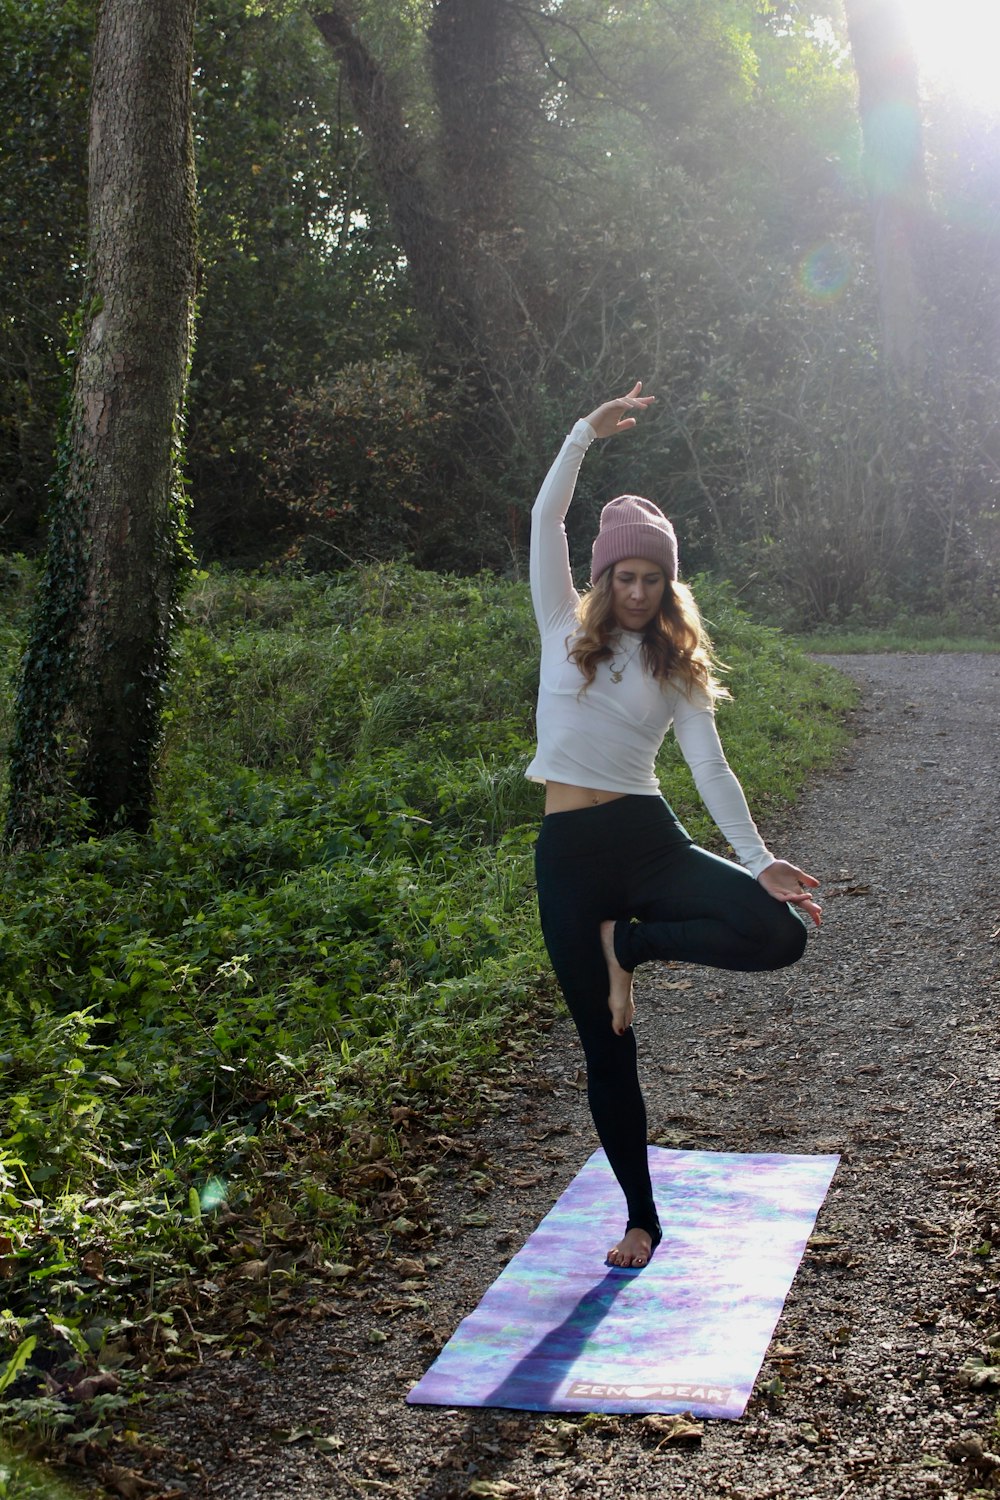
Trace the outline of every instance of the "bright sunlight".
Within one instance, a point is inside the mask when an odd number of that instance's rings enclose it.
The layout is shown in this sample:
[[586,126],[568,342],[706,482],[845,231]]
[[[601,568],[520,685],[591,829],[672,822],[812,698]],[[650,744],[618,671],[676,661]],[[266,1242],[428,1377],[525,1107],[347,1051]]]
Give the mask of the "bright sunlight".
[[1000,103],[1000,0],[904,0],[912,36],[921,72],[929,82],[951,89],[968,102],[994,112]]

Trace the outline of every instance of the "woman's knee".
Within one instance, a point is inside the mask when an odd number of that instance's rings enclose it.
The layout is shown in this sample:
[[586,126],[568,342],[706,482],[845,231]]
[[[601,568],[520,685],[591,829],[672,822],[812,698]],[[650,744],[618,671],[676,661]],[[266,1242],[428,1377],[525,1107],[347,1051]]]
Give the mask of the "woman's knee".
[[769,949],[769,968],[775,970],[790,966],[799,961],[804,953],[808,935],[804,920],[790,907],[786,905],[779,908],[779,920],[775,923]]

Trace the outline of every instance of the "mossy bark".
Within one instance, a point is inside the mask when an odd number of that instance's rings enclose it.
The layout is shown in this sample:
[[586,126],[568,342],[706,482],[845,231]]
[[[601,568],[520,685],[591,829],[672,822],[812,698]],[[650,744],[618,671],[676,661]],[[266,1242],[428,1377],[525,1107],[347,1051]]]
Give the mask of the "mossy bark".
[[191,114],[191,72],[195,0],[160,0],[148,7],[129,0],[102,0],[95,43],[89,137],[89,208],[87,290],[51,514],[47,565],[19,689],[7,833],[16,846],[38,846],[72,828],[101,833],[119,824],[142,830],[149,821],[170,632],[184,547],[183,505],[178,465],[195,296],[195,192]]

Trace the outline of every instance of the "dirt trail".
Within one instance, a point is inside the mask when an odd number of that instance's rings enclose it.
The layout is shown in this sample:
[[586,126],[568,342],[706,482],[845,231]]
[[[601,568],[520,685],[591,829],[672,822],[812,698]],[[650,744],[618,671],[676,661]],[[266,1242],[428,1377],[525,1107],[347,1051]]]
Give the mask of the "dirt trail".
[[[670,966],[644,976],[638,1029],[653,1141],[729,1150],[840,1151],[843,1159],[747,1411],[741,1422],[707,1422],[700,1443],[679,1448],[638,1418],[561,1419],[525,1413],[406,1407],[404,1394],[594,1147],[570,1024],[558,1022],[531,1077],[522,1069],[497,1093],[473,1151],[438,1183],[441,1231],[432,1246],[379,1263],[323,1318],[297,1323],[270,1357],[205,1365],[185,1381],[153,1423],[183,1469],[165,1462],[162,1479],[206,1498],[393,1496],[406,1500],[450,1500],[474,1494],[553,1500],[566,1496],[835,1500],[993,1494],[1000,1488],[989,1450],[999,1391],[988,1366],[989,1337],[1000,1333],[1000,1196],[997,1189],[996,845],[1000,796],[1000,656],[830,658],[863,686],[857,739],[843,765],[809,791],[773,845],[823,878],[826,921],[798,968],[771,976],[737,976]],[[985,1355],[988,1361],[971,1383],[962,1366]]]

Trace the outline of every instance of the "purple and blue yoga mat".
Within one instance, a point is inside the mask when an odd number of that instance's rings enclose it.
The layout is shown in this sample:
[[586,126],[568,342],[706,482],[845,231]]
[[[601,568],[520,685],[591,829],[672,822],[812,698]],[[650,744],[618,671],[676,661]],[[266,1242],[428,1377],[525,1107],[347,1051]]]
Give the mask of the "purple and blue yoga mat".
[[836,1156],[749,1155],[650,1148],[650,1168],[665,1237],[648,1266],[639,1271],[614,1270],[601,1264],[601,1250],[621,1237],[621,1194],[602,1150],[593,1155],[407,1397],[410,1403],[455,1406],[492,1406],[547,1411],[692,1413],[733,1419],[742,1415],[806,1243],[839,1160]]

